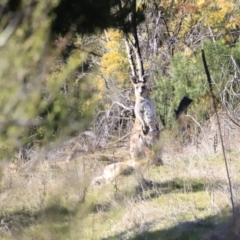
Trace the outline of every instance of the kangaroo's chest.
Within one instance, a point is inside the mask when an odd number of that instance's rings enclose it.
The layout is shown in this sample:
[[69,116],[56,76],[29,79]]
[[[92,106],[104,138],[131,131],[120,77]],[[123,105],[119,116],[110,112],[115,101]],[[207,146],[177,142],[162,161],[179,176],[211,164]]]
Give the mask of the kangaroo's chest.
[[136,111],[142,115],[148,115],[150,116],[155,115],[155,110],[151,101],[148,99],[149,100],[145,100],[139,101],[136,105]]

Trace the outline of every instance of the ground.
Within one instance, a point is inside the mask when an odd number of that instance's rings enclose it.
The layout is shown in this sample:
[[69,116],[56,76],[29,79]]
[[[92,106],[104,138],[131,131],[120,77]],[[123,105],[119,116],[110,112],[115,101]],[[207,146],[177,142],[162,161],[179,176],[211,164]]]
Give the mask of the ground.
[[[78,154],[71,161],[48,161],[41,159],[41,155],[31,167],[29,162],[16,166],[16,164],[7,162],[2,165],[2,176],[0,188],[0,239],[64,239],[101,240],[125,239],[138,240],[143,239],[184,240],[188,239],[221,240],[240,239],[240,220],[237,213],[233,218],[232,211],[238,213],[240,169],[239,156],[240,152],[238,136],[239,132],[234,129],[228,137],[224,134],[224,140],[227,162],[224,161],[220,141],[215,147],[214,140],[208,130],[208,138],[202,138],[196,143],[183,144],[168,131],[162,133],[161,140],[163,166],[153,166],[143,169],[144,180],[134,173],[126,176],[120,176],[110,184],[92,185],[92,180],[101,173],[105,165],[113,161],[124,161],[129,159],[129,151],[128,142],[113,145],[109,148]],[[230,183],[226,169],[226,162],[229,171]]]

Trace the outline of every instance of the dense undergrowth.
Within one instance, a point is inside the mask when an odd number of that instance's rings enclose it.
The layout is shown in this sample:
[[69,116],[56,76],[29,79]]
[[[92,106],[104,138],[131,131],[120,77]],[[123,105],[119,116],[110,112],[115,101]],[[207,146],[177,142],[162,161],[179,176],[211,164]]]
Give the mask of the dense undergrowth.
[[[118,146],[76,156],[71,162],[59,161],[41,161],[30,167],[30,163],[26,163],[19,166],[7,164],[2,178],[0,199],[1,203],[0,224],[1,239],[108,239],[130,239],[134,240],[143,239],[164,239],[168,240],[181,239],[238,239],[240,231],[238,218],[232,219],[232,209],[225,167],[220,148],[214,151],[211,138],[202,140],[200,146],[189,145],[185,148],[178,144],[178,140],[171,139],[171,132],[163,132],[161,141],[164,142],[162,155],[164,166],[151,166],[143,171],[144,180],[134,173],[127,176],[119,176],[110,184],[92,185],[93,178],[100,174],[104,166],[114,159],[120,161],[129,159],[128,147],[122,147]],[[233,189],[235,206],[237,212],[240,164],[238,160],[239,152],[237,138],[238,131],[233,131],[231,135],[231,148],[227,151],[229,166]]]

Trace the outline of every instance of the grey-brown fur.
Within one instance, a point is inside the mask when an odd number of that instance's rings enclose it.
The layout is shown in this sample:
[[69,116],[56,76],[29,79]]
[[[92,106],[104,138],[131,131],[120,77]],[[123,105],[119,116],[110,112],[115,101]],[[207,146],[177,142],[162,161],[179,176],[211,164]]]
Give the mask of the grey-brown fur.
[[97,177],[93,180],[93,184],[100,183],[104,181],[107,183],[112,182],[116,177],[120,175],[124,172],[131,169],[137,170],[139,168],[144,166],[153,161],[156,164],[162,164],[159,154],[158,142],[160,134],[159,127],[159,123],[156,114],[155,108],[153,103],[149,95],[148,89],[146,85],[147,75],[140,81],[135,78],[131,78],[135,89],[136,102],[135,105],[135,116],[136,116],[133,128],[132,127],[130,142],[130,153],[132,160],[125,161],[123,162],[113,163],[105,167],[102,176]]
[[134,86],[136,99],[135,106],[135,112],[136,118],[131,132],[130,145],[130,152],[131,158],[136,160],[146,158],[146,146],[149,150],[153,150],[155,152],[153,161],[154,159],[155,163],[159,157],[159,151],[156,146],[160,137],[159,122],[157,118],[156,111],[152,100],[149,95],[149,91],[146,84],[147,76],[143,76],[143,78],[139,80],[135,77],[132,78],[132,82]]
[[148,76],[145,75],[140,81],[136,77],[132,77],[132,82],[134,86],[135,92],[136,101],[135,104],[135,115],[137,119],[141,122],[143,131],[146,135],[149,132],[159,131],[159,127],[157,118],[154,104],[151,98],[150,98],[148,89],[146,83]]

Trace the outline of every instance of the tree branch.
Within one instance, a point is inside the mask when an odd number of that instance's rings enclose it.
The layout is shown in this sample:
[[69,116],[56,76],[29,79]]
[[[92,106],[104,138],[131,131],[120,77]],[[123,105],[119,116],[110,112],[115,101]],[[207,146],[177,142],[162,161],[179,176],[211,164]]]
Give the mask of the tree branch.
[[213,103],[214,110],[216,114],[218,128],[220,135],[221,145],[224,159],[227,176],[230,192],[230,197],[232,206],[232,210],[233,214],[235,213],[235,209],[233,197],[232,187],[230,175],[225,150],[222,133],[220,123],[217,107],[216,99],[213,90],[211,76],[209,71],[205,56],[204,50],[202,50],[202,58],[205,71],[206,74],[211,96]]

